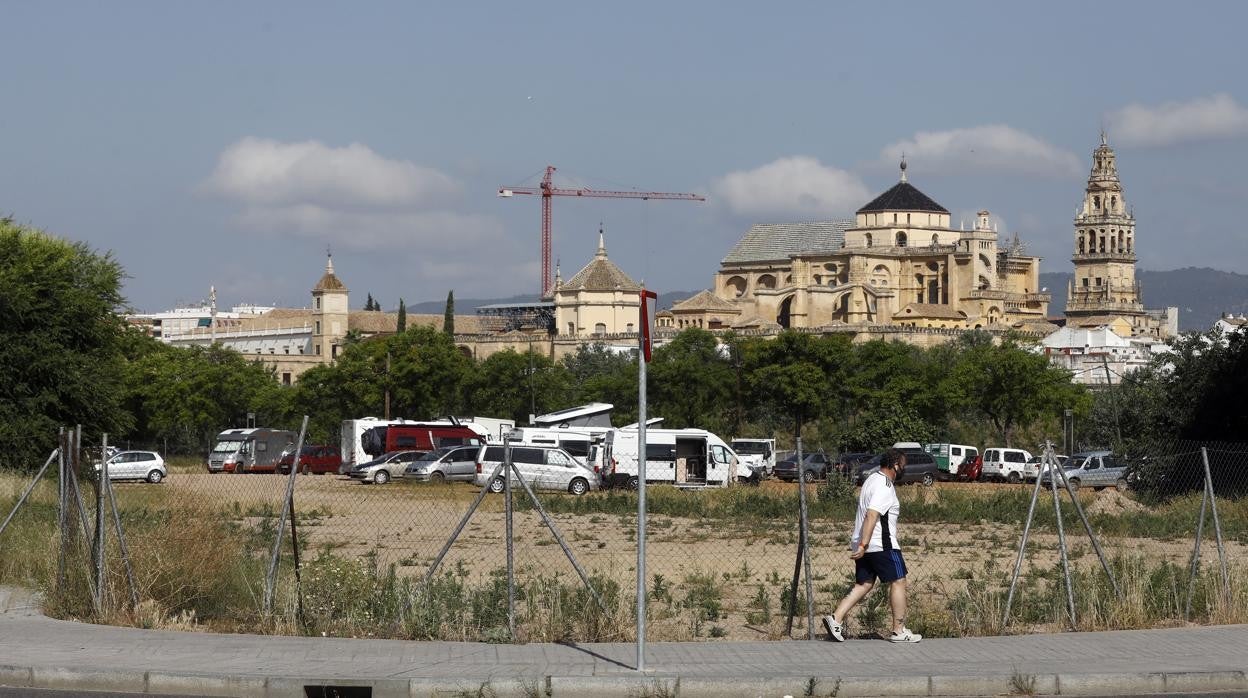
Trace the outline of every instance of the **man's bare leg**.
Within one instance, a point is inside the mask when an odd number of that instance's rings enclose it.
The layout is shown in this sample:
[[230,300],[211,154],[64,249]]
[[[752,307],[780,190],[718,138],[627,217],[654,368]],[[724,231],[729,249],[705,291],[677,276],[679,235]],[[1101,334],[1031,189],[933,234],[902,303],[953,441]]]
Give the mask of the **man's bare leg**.
[[843,624],[847,615],[857,603],[858,603],[874,588],[874,580],[869,582],[857,583],[841,601],[833,612],[834,619]]
[[892,630],[895,634],[899,632],[905,627],[905,618],[907,610],[907,586],[905,577],[891,582],[889,591],[890,605],[892,613]]

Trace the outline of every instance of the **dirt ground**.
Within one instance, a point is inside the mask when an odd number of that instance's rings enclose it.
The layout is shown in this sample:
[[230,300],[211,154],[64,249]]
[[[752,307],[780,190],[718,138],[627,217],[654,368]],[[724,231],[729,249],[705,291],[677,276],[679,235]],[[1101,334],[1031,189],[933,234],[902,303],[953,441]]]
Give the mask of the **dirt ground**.
[[[776,638],[784,632],[779,599],[791,583],[798,547],[797,511],[789,520],[742,522],[651,515],[648,520],[646,579],[651,587],[667,588],[669,600],[661,601],[669,621],[651,624],[671,638],[705,635],[742,640]],[[468,511],[479,491],[469,483],[434,484],[397,482],[379,487],[332,475],[298,475],[295,490],[298,533],[311,556],[324,549],[346,556],[376,555],[381,566],[394,564],[402,575],[424,575]],[[1025,510],[1016,521],[949,525],[906,524],[903,507],[901,533],[913,588],[949,595],[966,588],[966,580],[986,569],[1011,570],[1015,563]],[[203,503],[254,525],[279,510],[289,478],[277,475],[242,475],[175,472],[160,486],[136,484],[117,487],[120,502],[138,504],[146,499]],[[637,553],[634,512],[629,514],[553,514],[553,523],[583,569],[615,579],[625,591],[635,588]],[[504,498],[487,494],[448,552],[438,571],[453,571],[477,582],[506,565]],[[852,520],[812,520],[811,525],[811,562],[817,613],[826,613],[848,587],[852,566],[845,551]],[[575,570],[537,513],[528,508],[514,515],[513,539],[517,569],[521,575],[559,576],[565,583],[576,583]],[[1109,556],[1129,551],[1185,565],[1191,554],[1192,540],[1101,538],[1101,545]],[[1024,575],[1035,565],[1050,567],[1059,559],[1056,535],[1041,532],[1030,537]],[[1129,515],[1141,506],[1127,495],[1109,489],[1096,494],[1087,506],[1089,513]],[[1066,531],[1074,564],[1097,564],[1086,534],[1081,528]],[[693,606],[707,602],[695,591],[709,586],[717,589],[720,619],[699,624]],[[942,492],[965,489],[987,493],[1005,485],[941,483],[914,496],[939,497]],[[1230,542],[1228,552],[1233,561],[1244,560],[1243,546]],[[795,485],[768,481],[762,487],[792,489]],[[542,492],[541,499],[571,495]],[[804,619],[798,619],[797,634],[804,635]]]

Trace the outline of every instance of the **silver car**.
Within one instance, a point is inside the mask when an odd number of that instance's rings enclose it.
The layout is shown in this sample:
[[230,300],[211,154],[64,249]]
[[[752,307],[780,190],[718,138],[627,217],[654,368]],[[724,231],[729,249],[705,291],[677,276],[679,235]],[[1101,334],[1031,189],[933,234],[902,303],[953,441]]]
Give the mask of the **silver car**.
[[[1098,489],[1112,486],[1121,491],[1128,489],[1127,474],[1128,467],[1125,462],[1118,461],[1110,451],[1092,451],[1073,454],[1064,466],[1065,475],[1073,488],[1088,486]],[[1042,475],[1042,483],[1048,484],[1049,473]]]
[[395,451],[386,454],[374,460],[357,465],[349,471],[348,475],[352,478],[381,485],[387,483],[394,478],[402,478],[406,467],[422,455],[421,451]]
[[408,464],[403,474],[403,478],[421,481],[432,481],[436,482],[456,480],[473,481],[476,475],[476,457],[479,451],[478,446],[455,446],[440,448],[430,452]]
[[[512,446],[511,451],[512,461],[526,482],[534,489],[569,492],[575,495],[582,495],[589,491],[600,489],[600,479],[598,474],[580,463],[562,448],[541,446]],[[475,483],[496,493],[503,492],[505,486],[501,469],[498,475],[491,479],[496,469],[504,461],[504,445],[487,445],[481,447],[476,460]]]
[[[162,457],[154,451],[120,451],[108,459],[108,474],[109,480],[144,480],[151,483],[160,483],[168,474]],[[97,462],[94,467],[97,472],[101,469],[101,465]]]

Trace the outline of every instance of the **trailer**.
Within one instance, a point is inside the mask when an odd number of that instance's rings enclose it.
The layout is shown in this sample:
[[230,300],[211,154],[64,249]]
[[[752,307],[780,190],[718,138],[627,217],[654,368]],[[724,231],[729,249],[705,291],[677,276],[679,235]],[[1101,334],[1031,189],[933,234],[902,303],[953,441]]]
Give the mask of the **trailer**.
[[234,473],[275,472],[279,461],[284,451],[293,447],[298,435],[292,431],[263,428],[250,428],[248,429],[230,429],[220,432],[217,436],[216,442],[207,457],[205,465],[209,473],[229,472]]

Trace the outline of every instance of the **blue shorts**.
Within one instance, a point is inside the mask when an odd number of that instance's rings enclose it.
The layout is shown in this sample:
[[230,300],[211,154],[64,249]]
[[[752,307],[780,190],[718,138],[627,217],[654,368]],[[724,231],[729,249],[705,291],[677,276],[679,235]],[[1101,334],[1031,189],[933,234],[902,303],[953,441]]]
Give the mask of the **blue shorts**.
[[856,582],[860,584],[873,582],[878,578],[881,582],[889,583],[906,577],[907,571],[903,556],[900,550],[893,549],[885,551],[868,552],[856,560]]

